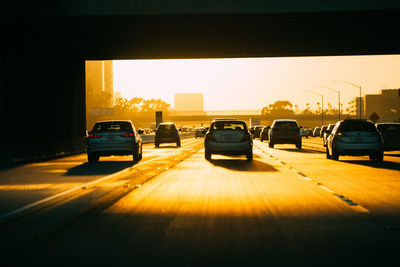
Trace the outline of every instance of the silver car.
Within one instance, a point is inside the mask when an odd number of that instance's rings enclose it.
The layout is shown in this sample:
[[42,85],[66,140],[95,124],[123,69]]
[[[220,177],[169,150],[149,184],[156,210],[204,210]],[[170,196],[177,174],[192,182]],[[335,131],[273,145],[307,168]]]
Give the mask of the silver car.
[[381,135],[374,124],[371,121],[356,119],[349,120],[339,121],[335,126],[332,132],[327,139],[326,156],[329,159],[338,160],[340,155],[350,155],[355,156],[368,155],[371,160],[383,161],[383,143]]
[[210,128],[205,137],[204,145],[205,147],[205,158],[210,161],[212,154],[233,155],[246,155],[247,160],[250,161],[253,159],[253,143],[250,132],[248,130],[246,123],[243,121],[231,119],[221,120],[222,119],[217,119],[212,122]]
[[100,121],[95,124],[92,130],[88,133],[87,152],[88,162],[97,162],[100,156],[121,155],[133,155],[133,161],[138,161],[142,159],[142,140],[131,121],[123,120],[119,121]]

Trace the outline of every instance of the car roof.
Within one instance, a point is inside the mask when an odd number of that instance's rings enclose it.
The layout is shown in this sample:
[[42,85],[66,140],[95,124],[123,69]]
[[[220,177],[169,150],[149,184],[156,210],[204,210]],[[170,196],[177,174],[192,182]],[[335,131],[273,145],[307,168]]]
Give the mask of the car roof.
[[130,122],[130,123],[133,121],[129,120],[103,120],[101,121],[97,121],[94,123],[98,123],[113,122]]
[[378,123],[375,125],[399,125],[400,123],[392,122],[386,122],[382,123]]
[[214,118],[213,121],[236,121],[239,119],[235,118]]
[[297,122],[297,120],[289,119],[277,119],[273,121],[279,122],[282,121],[286,121]]

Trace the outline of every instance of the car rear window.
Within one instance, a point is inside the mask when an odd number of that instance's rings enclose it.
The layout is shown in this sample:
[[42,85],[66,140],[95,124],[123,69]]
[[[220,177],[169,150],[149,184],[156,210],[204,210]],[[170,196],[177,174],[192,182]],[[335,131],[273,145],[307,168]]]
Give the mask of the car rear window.
[[132,132],[132,128],[131,123],[127,122],[103,122],[99,123],[96,123],[92,131],[98,132],[99,131],[121,131]]
[[170,131],[174,130],[175,132],[176,128],[174,124],[160,124],[157,130],[158,131]]
[[220,121],[216,121],[218,122],[214,122],[211,126],[211,130],[214,131],[227,130],[231,130],[244,131],[246,128],[246,126],[244,122],[240,122],[234,121],[236,122]]
[[377,128],[381,131],[395,131],[400,132],[400,124],[380,124],[382,125],[377,125]]
[[343,123],[338,127],[338,131],[341,132],[376,132],[377,130],[374,124],[370,122],[364,121],[352,121],[350,122],[345,122]]
[[298,127],[298,124],[296,122],[290,121],[277,121],[279,122],[275,122],[274,127]]

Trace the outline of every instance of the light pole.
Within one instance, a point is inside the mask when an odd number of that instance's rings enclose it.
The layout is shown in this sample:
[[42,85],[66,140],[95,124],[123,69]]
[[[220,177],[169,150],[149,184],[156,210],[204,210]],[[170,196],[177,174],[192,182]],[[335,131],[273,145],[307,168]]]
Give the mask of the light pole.
[[304,90],[304,92],[307,92],[315,94],[321,96],[322,100],[321,102],[322,102],[321,116],[322,126],[324,125],[324,117],[323,113],[324,115],[323,102],[323,95],[313,91],[309,90]]
[[359,88],[359,100],[360,98],[359,102],[360,108],[359,114],[360,112],[360,119],[362,119],[362,93],[361,86],[355,84],[347,81],[335,80],[332,81],[334,82],[338,82],[347,84],[353,86],[357,88]]
[[338,94],[338,121],[340,121],[341,117],[340,101],[340,90],[335,89],[325,86],[321,86],[317,85],[316,87],[325,88],[335,92]]

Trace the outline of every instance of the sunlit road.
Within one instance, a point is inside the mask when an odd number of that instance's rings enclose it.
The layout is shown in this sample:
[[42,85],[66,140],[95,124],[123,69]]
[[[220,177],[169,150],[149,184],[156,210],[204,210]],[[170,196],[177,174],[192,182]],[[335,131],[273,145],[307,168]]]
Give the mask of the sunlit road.
[[[24,265],[28,264],[109,266],[114,265],[167,265],[280,266],[284,265],[309,266],[359,266],[363,265],[396,266],[400,264],[397,253],[400,234],[400,170],[399,153],[394,152],[381,163],[370,162],[366,157],[341,157],[339,161],[328,160],[320,147],[311,140],[304,141],[304,148],[300,151],[289,145],[278,145],[273,149],[268,148],[268,143],[254,141],[254,162],[247,162],[244,157],[228,157],[213,155],[211,163],[205,160],[201,140],[189,139],[180,150],[169,146],[163,149],[146,148],[142,165],[130,165],[128,170],[111,178],[83,188],[13,217],[4,219],[0,226],[1,254],[3,261]],[[113,169],[109,166],[102,166],[100,161],[98,167],[105,173],[96,173],[90,181],[120,171],[125,168]],[[2,170],[0,176],[5,192],[10,194],[8,175],[17,169]],[[1,193],[2,213],[17,207]],[[36,186],[47,183],[51,176],[45,176],[42,181],[32,182]],[[30,180],[37,176],[32,168],[30,177],[27,173],[24,179]],[[150,161],[160,153],[166,153],[165,157]],[[57,187],[53,193],[63,191]],[[76,175],[80,179],[87,174]],[[30,189],[25,188],[27,196]]]

